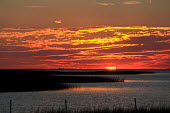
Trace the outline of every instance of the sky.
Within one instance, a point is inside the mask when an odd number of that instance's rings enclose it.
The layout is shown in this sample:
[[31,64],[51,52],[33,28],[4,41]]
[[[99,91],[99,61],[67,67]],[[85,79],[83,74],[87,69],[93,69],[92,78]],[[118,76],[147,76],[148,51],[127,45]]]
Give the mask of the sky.
[[115,66],[119,69],[165,69],[170,68],[170,14],[170,0],[0,0],[0,69],[55,69],[59,68],[74,69],[102,69],[106,67]]
[[170,26],[170,17],[169,13],[170,1],[168,0],[0,0],[0,12],[1,16],[0,21],[0,26],[3,27],[50,27],[69,27],[90,26],[103,25],[126,26],[164,26]]

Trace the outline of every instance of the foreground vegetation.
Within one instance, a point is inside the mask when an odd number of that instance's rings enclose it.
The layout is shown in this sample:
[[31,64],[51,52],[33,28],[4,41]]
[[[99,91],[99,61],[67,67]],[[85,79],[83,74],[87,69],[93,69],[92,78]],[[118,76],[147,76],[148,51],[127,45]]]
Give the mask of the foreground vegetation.
[[72,111],[68,110],[70,111],[66,111],[65,109],[60,109],[56,110],[54,109],[38,110],[35,112],[33,113],[170,113],[170,107],[148,107],[150,108],[145,107],[141,107],[141,108],[136,109],[130,108],[129,109],[117,108],[111,109],[107,108],[103,109],[99,109],[89,110],[91,109],[87,110],[83,110],[77,111],[79,110]]

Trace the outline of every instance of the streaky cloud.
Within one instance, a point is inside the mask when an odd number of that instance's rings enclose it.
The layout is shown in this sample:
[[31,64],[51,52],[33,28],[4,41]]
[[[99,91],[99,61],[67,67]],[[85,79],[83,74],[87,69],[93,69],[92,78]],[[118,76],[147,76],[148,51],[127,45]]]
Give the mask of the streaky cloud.
[[57,21],[53,21],[58,24],[62,23],[62,21],[60,20],[55,20]]
[[116,4],[110,3],[96,3],[97,5],[108,6],[114,6]]
[[29,6],[25,6],[23,7],[30,8],[45,8],[49,6],[45,6],[35,5],[31,5]]
[[99,68],[108,65],[111,61],[120,68],[148,68],[146,69],[155,68],[168,68],[169,64],[169,57],[170,51],[169,47],[170,39],[170,27],[158,27],[136,26],[123,27],[105,26],[90,26],[86,27],[64,28],[2,28],[0,34],[0,61],[1,63],[0,68],[56,68],[60,67],[71,68]]
[[125,1],[127,2],[123,2],[122,4],[129,5],[142,4],[142,2],[138,1]]

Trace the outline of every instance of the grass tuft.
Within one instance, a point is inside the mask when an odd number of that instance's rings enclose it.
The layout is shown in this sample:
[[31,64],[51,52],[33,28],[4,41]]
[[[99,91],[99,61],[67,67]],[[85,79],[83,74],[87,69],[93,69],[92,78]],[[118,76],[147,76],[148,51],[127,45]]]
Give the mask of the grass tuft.
[[[68,110],[70,111],[67,111],[67,113],[170,113],[170,107],[152,107],[148,108],[146,107],[143,107],[139,108],[137,110],[132,108],[125,109],[123,108],[118,108],[110,109],[108,108],[98,109],[90,110],[92,109],[82,110],[77,111],[79,110],[72,111]],[[65,109],[56,109],[58,110],[52,109],[48,109],[44,110],[38,110],[34,113],[66,113]]]

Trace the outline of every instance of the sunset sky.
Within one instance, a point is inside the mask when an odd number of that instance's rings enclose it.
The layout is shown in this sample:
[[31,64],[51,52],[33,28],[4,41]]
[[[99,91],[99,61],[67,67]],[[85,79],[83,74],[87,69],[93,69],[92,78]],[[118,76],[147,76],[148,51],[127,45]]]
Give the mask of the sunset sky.
[[165,69],[170,68],[170,0],[0,0],[0,68],[2,69],[6,68],[33,69],[54,69],[58,68],[75,69],[100,69],[111,66],[115,66],[119,69]]

